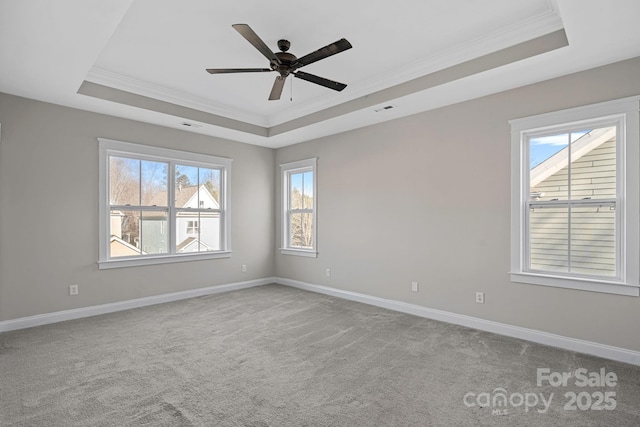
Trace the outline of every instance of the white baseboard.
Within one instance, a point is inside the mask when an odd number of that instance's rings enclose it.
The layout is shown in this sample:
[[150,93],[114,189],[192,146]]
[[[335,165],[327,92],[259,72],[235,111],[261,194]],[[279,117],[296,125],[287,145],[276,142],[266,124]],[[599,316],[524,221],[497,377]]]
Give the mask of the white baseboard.
[[275,283],[274,277],[220,285],[153,296],[130,300],[87,307],[31,316],[0,322],[0,332],[4,332],[76,319],[152,305],[181,300],[191,298],[243,289]]
[[640,366],[640,352],[593,342],[577,339],[540,331],[444,311],[399,301],[386,299],[353,292],[303,282],[284,278],[275,277],[276,283],[301,289],[376,306],[400,312],[498,334],[577,352]]
[[106,304],[37,315],[0,322],[0,332],[4,332],[76,319],[191,298],[249,288],[274,283],[363,303],[422,317],[525,340],[577,352],[640,366],[640,352],[535,330],[444,311],[407,303],[303,282],[279,277],[266,278],[171,293]]

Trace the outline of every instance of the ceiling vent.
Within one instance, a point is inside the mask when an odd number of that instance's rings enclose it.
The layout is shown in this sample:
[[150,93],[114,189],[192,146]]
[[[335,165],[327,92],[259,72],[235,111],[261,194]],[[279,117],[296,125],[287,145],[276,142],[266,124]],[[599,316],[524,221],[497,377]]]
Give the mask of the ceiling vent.
[[395,108],[395,106],[393,105],[388,105],[383,107],[375,109],[374,111],[377,112],[383,112]]
[[196,123],[184,122],[180,124],[183,125],[181,126],[195,128],[199,128],[204,127],[201,125]]

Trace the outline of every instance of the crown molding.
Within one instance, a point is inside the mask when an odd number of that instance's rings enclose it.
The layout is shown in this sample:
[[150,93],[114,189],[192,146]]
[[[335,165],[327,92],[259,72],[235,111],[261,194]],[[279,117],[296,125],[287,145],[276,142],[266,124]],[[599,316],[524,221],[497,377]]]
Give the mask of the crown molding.
[[350,84],[348,95],[344,97],[329,99],[325,97],[301,103],[269,118],[268,125],[272,126],[290,121],[340,104],[435,72],[536,38],[546,35],[564,28],[560,17],[550,0],[549,7],[545,12],[522,21],[517,22],[469,42],[438,52],[409,64],[400,71],[396,70],[379,74],[371,78]]
[[92,67],[85,80],[98,84],[190,108],[266,128],[270,128],[285,123],[328,109],[371,94],[489,54],[554,32],[563,28],[563,23],[552,0],[548,0],[548,10],[537,15],[496,30],[488,34],[452,48],[440,51],[411,63],[399,70],[391,70],[361,81],[350,83],[348,92],[342,92],[339,97],[332,93],[296,104],[272,115],[251,114],[237,108],[194,95],[97,67]]
[[228,105],[219,102],[213,103],[207,99],[153,83],[141,80],[108,70],[97,67],[93,67],[88,73],[85,80],[90,82],[136,94],[179,105],[201,111],[263,127],[267,127],[267,121],[264,116],[256,114],[250,114]]

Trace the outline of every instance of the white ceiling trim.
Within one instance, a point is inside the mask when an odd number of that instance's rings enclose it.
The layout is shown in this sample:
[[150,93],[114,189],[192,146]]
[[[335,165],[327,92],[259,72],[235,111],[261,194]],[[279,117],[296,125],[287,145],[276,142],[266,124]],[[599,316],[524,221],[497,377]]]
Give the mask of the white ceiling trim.
[[495,31],[487,35],[421,59],[412,64],[404,65],[393,73],[382,74],[350,85],[349,92],[343,92],[346,96],[332,99],[328,101],[324,99],[300,103],[268,119],[269,126],[273,126],[311,114],[372,93],[390,87],[409,81],[488,54],[512,46],[549,34],[555,31],[563,29],[563,23],[555,8],[549,3],[550,9],[544,13]]
[[[248,138],[259,145],[265,144],[267,139],[271,140],[268,145],[282,143],[284,139],[289,142],[294,135],[300,136],[301,128],[322,133],[331,128],[334,133],[340,131],[332,126],[324,129],[329,122],[334,123],[336,116],[353,115],[347,113],[362,110],[372,111],[373,106],[381,102],[387,103],[409,93],[425,93],[434,87],[445,86],[455,81],[479,74],[484,74],[489,70],[504,66],[566,46],[566,33],[562,29],[552,33],[478,57],[392,87],[380,90],[367,96],[342,103],[337,106],[273,127],[263,127],[213,114],[146,96],[87,81],[80,88],[77,93],[160,113],[182,118],[179,122],[181,127],[185,118],[189,123],[202,124],[203,130],[206,125],[211,125],[215,128],[220,126],[251,134]],[[364,120],[380,121],[385,119],[379,117]],[[322,131],[318,130],[317,124],[322,124]],[[425,105],[421,105],[421,111],[425,111]],[[364,121],[357,123],[364,126]],[[243,138],[242,142],[250,142]],[[262,140],[262,144],[255,139]]]
[[146,81],[141,80],[118,73],[96,67],[92,67],[85,80],[94,83],[120,90],[202,111],[220,116],[229,118],[264,127],[268,127],[268,122],[264,116],[256,114],[251,114],[217,102],[214,105],[205,98],[172,89]]
[[[384,0],[341,3],[337,0],[315,5],[318,11],[329,14],[332,5],[341,5],[347,14],[330,17],[310,35],[306,51],[340,33],[356,43],[338,67],[316,66],[320,74],[337,68],[337,78],[350,84],[344,92],[323,91],[300,83],[297,102],[268,103],[265,93],[256,94],[240,83],[236,89],[214,79],[210,87],[216,89],[207,94],[201,86],[209,84],[204,69],[209,63],[196,55],[174,55],[224,40],[225,45],[216,47],[229,64],[257,64],[259,58],[229,26],[231,22],[249,22],[257,28],[269,27],[280,8],[288,10],[286,23],[308,13],[307,8],[289,8],[286,0],[275,0],[276,6],[255,0],[232,3],[190,0],[190,6],[215,16],[198,21],[206,25],[191,26],[189,11],[168,0],[65,0],[53,7],[47,0],[31,0],[19,2],[0,2],[0,52],[0,92],[225,139],[275,148],[373,124],[640,56],[640,31],[636,21],[640,11],[639,0],[493,0],[485,2],[458,0],[447,2],[410,2],[394,5]],[[163,20],[174,22],[162,7],[179,14],[171,38],[157,38]],[[303,30],[298,24],[282,28],[283,37],[298,38]],[[379,114],[373,111],[390,103],[397,107]],[[543,48],[555,40],[556,51]],[[163,69],[157,74],[146,60]],[[128,49],[130,43],[142,50]],[[182,125],[186,121],[201,127]],[[144,56],[145,63],[134,62]],[[227,43],[243,49],[231,49]]]
[[369,79],[351,83],[348,92],[342,92],[340,96],[329,96],[299,103],[278,113],[268,116],[248,113],[220,102],[213,103],[202,97],[145,81],[94,66],[89,72],[85,80],[105,86],[179,105],[239,121],[263,127],[271,127],[300,118],[423,76],[544,35],[563,28],[563,23],[553,4],[549,1],[549,9],[543,13],[512,24],[476,39],[421,59],[391,73],[381,74]]

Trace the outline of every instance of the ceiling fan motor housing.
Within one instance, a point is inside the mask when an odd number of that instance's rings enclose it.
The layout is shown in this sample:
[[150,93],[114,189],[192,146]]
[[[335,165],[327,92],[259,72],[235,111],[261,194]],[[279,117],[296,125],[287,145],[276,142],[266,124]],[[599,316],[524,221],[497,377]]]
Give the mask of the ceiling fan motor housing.
[[271,61],[271,68],[279,73],[282,77],[286,77],[290,74],[291,70],[291,66],[298,58],[292,54],[287,52],[290,47],[290,42],[286,40],[282,39],[277,42],[278,48],[282,51],[274,53],[280,62],[279,64],[275,62]]

